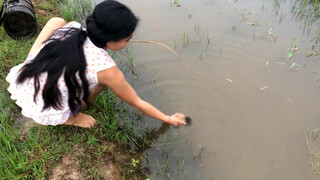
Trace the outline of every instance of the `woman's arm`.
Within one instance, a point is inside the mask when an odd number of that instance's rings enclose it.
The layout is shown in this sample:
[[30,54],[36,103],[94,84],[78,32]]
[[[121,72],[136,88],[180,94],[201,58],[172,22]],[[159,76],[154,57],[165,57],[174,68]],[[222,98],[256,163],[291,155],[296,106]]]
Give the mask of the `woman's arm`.
[[63,19],[58,17],[53,17],[48,21],[38,36],[31,49],[29,53],[29,55],[33,54],[43,43],[45,41],[52,35],[54,31],[61,27],[63,27],[66,23],[67,22]]
[[135,91],[127,81],[126,81],[124,76],[122,72],[116,67],[112,67],[112,68],[98,72],[98,82],[107,86],[119,97],[130,105],[134,107],[141,112],[153,118],[161,120],[161,121],[175,125],[186,124],[185,120],[184,119],[184,115],[180,113],[177,113],[171,116],[166,115],[153,106],[147,102],[143,100],[137,95]]

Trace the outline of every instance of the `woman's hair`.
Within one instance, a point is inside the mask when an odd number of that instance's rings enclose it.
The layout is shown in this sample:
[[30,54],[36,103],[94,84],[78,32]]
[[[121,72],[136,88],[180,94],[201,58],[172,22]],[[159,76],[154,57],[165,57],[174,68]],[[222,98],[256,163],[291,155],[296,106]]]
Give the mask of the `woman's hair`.
[[130,36],[134,31],[138,23],[139,19],[131,12],[129,8],[116,1],[108,0],[101,3],[96,6],[94,10],[94,13],[89,16],[86,20],[87,29],[88,35],[90,39],[97,47],[101,48],[105,47],[107,42],[114,41],[118,41],[122,39]]
[[[61,93],[56,83],[64,72],[64,80],[67,86],[69,95],[68,104],[73,115],[77,114],[78,106],[81,105],[81,101],[85,102],[87,106],[89,103],[89,86],[88,81],[85,75],[86,67],[86,60],[84,56],[83,44],[87,37],[99,48],[104,48],[108,42],[116,42],[130,36],[134,31],[139,21],[137,17],[133,14],[129,8],[118,2],[113,0],[106,0],[96,6],[93,13],[86,19],[87,30],[71,28],[61,32],[65,33],[59,38],[51,38],[47,40],[47,44],[42,48],[38,54],[30,63],[26,63],[21,69],[16,81],[19,85],[26,80],[34,77],[34,86],[35,90],[34,97],[34,101],[36,104],[36,98],[40,89],[39,75],[42,73],[47,72],[47,80],[44,86],[42,94],[44,102],[43,110],[52,107],[55,109],[62,109]],[[80,77],[81,83],[76,80]]]

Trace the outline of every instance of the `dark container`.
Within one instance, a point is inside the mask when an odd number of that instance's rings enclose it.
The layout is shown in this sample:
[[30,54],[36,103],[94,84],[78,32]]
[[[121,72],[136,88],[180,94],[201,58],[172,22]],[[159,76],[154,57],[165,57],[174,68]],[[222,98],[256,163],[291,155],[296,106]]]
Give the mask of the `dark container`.
[[35,14],[34,14],[32,2],[29,0],[4,0],[3,9],[3,17],[2,21],[3,21],[4,28],[8,35],[14,39],[19,39],[24,38],[31,37],[35,35],[37,31],[37,24]]

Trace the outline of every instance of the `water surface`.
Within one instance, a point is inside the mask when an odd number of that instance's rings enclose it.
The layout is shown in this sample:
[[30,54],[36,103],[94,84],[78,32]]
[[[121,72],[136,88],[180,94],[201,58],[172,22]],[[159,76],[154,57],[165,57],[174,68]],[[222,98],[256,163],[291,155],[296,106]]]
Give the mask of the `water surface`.
[[[320,85],[318,81],[320,69],[319,57],[306,57],[307,51],[312,49],[317,25],[310,25],[308,31],[304,29],[304,21],[296,20],[295,14],[291,12],[293,1],[282,1],[278,7],[274,1],[257,0],[253,1],[247,0],[232,1],[222,0],[182,0],[181,7],[171,6],[170,1],[124,0],[122,2],[130,7],[141,20],[133,40],[150,40],[162,42],[175,49],[188,62],[189,68],[185,68],[174,54],[160,46],[149,44],[131,44],[134,57],[134,68],[138,78],[133,83],[138,94],[167,114],[182,112],[191,116],[194,124],[190,127],[168,128],[159,135],[151,148],[145,151],[144,155],[149,157],[144,164],[150,171],[147,175],[162,179],[220,179],[225,180],[250,179],[312,179],[309,152],[304,133],[320,127]],[[140,124],[145,127],[158,128],[162,125],[156,120],[144,117]],[[288,49],[294,38],[298,48],[290,59],[287,58]]]

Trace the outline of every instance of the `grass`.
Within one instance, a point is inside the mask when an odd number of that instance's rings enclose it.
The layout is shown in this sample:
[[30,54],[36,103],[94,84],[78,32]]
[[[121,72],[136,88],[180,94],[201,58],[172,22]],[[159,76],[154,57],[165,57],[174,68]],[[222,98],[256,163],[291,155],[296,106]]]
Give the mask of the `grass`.
[[[6,34],[3,28],[0,28],[0,57],[2,60],[0,64],[0,82],[4,85],[0,87],[0,149],[0,179],[49,179],[55,166],[60,163],[62,157],[69,153],[73,152],[75,147],[82,149],[84,153],[76,157],[79,161],[79,170],[84,177],[89,177],[92,179],[96,179],[100,178],[100,172],[99,167],[103,162],[100,160],[111,156],[114,152],[107,147],[106,143],[114,142],[119,147],[117,155],[125,154],[129,156],[118,164],[124,167],[124,161],[131,161],[131,155],[139,146],[143,145],[142,141],[148,142],[143,134],[143,129],[139,130],[132,125],[132,119],[138,119],[141,114],[135,114],[109,90],[103,92],[97,98],[86,112],[97,119],[99,126],[90,130],[67,126],[45,126],[31,125],[24,140],[21,140],[20,135],[22,130],[23,124],[19,123],[18,119],[25,121],[20,114],[20,110],[11,99],[7,89],[8,85],[5,78],[11,68],[16,65],[24,61],[36,37],[17,41],[10,39]],[[67,3],[60,11],[52,7],[60,7],[65,1],[61,0],[49,0],[34,3],[39,27],[39,31],[50,18],[56,16],[60,16],[67,20],[74,20],[83,19],[91,6],[88,1],[84,0],[76,3]],[[128,175],[137,177],[140,179],[145,176],[138,174],[139,168],[136,169]],[[75,10],[79,10],[79,3],[84,3],[79,13],[75,13]]]
[[11,179],[22,176],[24,175],[22,174],[27,172],[27,161],[28,157],[27,154],[21,154],[19,145],[18,140],[18,134],[15,128],[11,124],[13,120],[12,113],[11,111],[15,108],[9,97],[5,94],[1,92],[0,95],[1,96],[0,107],[1,111],[0,116],[0,155],[1,159],[0,168],[1,169],[0,174],[0,179]]
[[314,56],[318,56],[320,53],[320,48],[315,49],[317,48],[315,48],[316,44],[313,44],[311,50],[310,49],[307,53],[307,57]]
[[80,22],[86,18],[92,11],[93,9],[91,0],[72,0],[70,1],[64,1],[62,6],[62,10],[60,12],[62,18],[63,16],[65,20],[70,21],[74,20]]
[[183,47],[187,47],[189,43],[190,39],[190,35],[186,32],[183,32],[181,36],[181,38],[183,43]]
[[313,23],[315,23],[320,16],[320,1],[318,0],[295,0],[292,7],[292,12],[294,12],[296,20],[297,19],[306,21],[305,22],[305,30],[310,27],[311,27]]
[[[5,78],[9,70],[12,66],[16,65],[26,58],[27,53],[30,48],[25,47],[31,47],[33,39],[29,40],[28,39],[20,40],[19,42],[15,41],[8,37],[6,33],[3,28],[0,28],[0,56],[1,60],[0,67],[1,76],[0,83],[3,84],[0,88],[0,99],[1,97],[0,106],[0,147],[0,158],[1,156],[0,165],[0,179],[18,179],[26,177],[32,171],[39,175],[38,171],[32,169],[38,166],[39,163],[30,163],[28,154],[31,150],[30,144],[22,144],[19,141],[19,132],[21,129],[17,124],[16,117],[17,119],[18,109],[14,104],[6,90],[8,86],[5,80]],[[0,2],[2,5],[2,0]]]
[[287,51],[287,59],[290,59],[294,54],[294,53],[298,48],[296,42],[297,39],[298,38],[294,37]]

